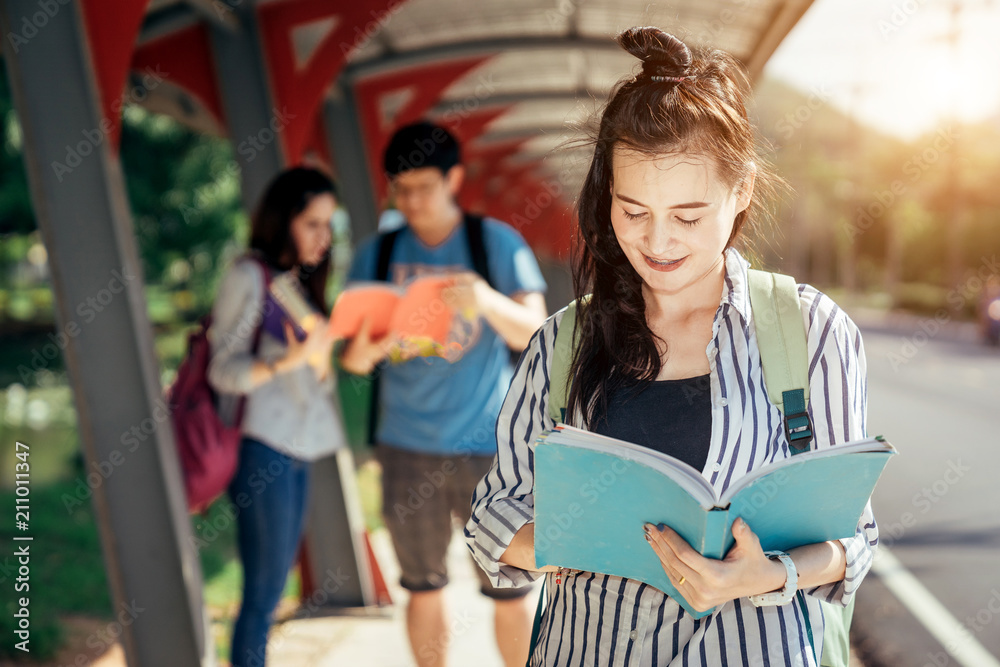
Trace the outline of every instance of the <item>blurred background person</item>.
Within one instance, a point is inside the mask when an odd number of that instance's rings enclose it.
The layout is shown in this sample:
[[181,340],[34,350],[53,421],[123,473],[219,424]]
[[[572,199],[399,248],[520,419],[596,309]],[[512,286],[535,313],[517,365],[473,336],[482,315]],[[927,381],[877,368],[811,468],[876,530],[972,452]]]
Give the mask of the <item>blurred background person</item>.
[[[446,129],[423,121],[397,130],[385,151],[383,164],[405,224],[393,238],[383,234],[360,244],[349,274],[349,281],[376,280],[378,256],[387,238],[392,238],[387,277],[397,285],[424,274],[454,275],[452,294],[458,311],[472,309],[476,323],[457,358],[425,357],[382,366],[379,395],[380,421],[376,436],[378,458],[382,466],[382,511],[402,572],[400,585],[411,593],[407,609],[407,632],[418,666],[429,667],[447,664],[447,617],[443,591],[448,582],[446,557],[453,530],[453,514],[464,524],[469,519],[471,498],[477,482],[489,469],[496,451],[494,424],[512,374],[509,350],[521,350],[547,315],[543,295],[546,285],[532,251],[514,229],[497,219],[474,219],[463,212],[456,201],[464,176],[458,143]],[[495,588],[477,566],[482,593],[495,601],[495,632],[500,651],[507,666],[524,665],[532,621],[525,598],[531,587]],[[386,358],[386,346],[370,339],[365,328],[346,346],[340,362],[347,371],[365,376]],[[440,480],[435,492],[415,511],[408,503],[412,489],[429,480]],[[488,281],[475,270],[475,254],[486,254]]]
[[[242,437],[238,469],[228,491],[236,506],[238,547],[244,574],[242,602],[232,638],[231,657],[233,667],[262,666],[266,661],[267,632],[301,539],[309,479],[309,462],[337,451],[345,442],[341,421],[333,403],[334,384],[330,364],[333,340],[324,324],[329,311],[324,295],[330,268],[331,218],[337,205],[335,187],[329,178],[315,169],[293,168],[278,175],[268,187],[253,218],[249,253],[235,262],[222,281],[212,312],[210,382],[224,397],[219,412],[235,420],[239,395],[246,396],[241,425]],[[272,275],[291,271],[309,304],[323,317],[308,333],[294,323],[267,288]]]

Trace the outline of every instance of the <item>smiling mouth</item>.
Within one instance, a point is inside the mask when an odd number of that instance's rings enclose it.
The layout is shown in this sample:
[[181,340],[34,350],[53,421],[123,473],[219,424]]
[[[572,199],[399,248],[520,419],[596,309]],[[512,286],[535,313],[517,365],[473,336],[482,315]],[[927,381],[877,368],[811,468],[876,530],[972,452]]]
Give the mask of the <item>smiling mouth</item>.
[[657,260],[648,256],[645,256],[648,261],[654,264],[661,266],[669,266],[677,263],[683,260],[685,258],[676,259],[678,260]]

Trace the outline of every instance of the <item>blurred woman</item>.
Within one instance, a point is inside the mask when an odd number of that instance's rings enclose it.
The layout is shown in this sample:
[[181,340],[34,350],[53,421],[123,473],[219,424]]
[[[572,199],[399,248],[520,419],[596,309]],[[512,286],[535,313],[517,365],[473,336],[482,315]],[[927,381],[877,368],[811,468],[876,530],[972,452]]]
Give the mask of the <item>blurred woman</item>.
[[[214,306],[210,333],[213,351],[208,380],[223,397],[220,412],[234,421],[240,419],[242,437],[239,466],[228,492],[237,509],[238,548],[244,571],[243,598],[232,639],[231,658],[233,667],[263,666],[266,661],[267,633],[301,537],[309,478],[309,461],[331,454],[344,445],[343,427],[333,403],[334,377],[330,365],[333,340],[321,323],[307,332],[292,322],[268,288],[273,276],[288,273],[294,285],[324,323],[329,311],[324,296],[330,266],[331,218],[336,207],[336,191],[330,179],[314,169],[296,168],[281,173],[270,183],[253,218],[249,253],[236,261],[223,279]],[[242,415],[236,415],[240,395],[246,397]]]

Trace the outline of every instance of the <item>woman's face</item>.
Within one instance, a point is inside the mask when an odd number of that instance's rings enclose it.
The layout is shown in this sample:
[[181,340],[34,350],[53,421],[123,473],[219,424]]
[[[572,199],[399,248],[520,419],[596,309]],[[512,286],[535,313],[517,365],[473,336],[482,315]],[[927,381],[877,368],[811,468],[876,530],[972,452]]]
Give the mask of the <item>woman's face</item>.
[[293,218],[290,227],[290,232],[298,257],[298,264],[307,266],[319,264],[325,257],[329,249],[331,241],[331,219],[336,207],[336,201],[330,193],[322,193],[313,197],[307,206],[300,214]]
[[732,232],[736,215],[749,205],[754,177],[736,187],[730,187],[719,178],[711,159],[693,155],[650,157],[625,148],[615,147],[613,155],[613,172],[611,222],[621,248],[650,291],[666,294],[677,294],[703,277],[724,261],[723,252]]

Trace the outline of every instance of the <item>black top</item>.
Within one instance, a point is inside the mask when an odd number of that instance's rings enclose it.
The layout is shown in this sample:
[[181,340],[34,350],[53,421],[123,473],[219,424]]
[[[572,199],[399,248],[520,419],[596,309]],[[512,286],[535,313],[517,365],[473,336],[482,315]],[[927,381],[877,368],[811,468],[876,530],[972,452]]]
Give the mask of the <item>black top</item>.
[[676,380],[664,380],[630,385],[612,392],[608,402],[608,413],[594,425],[594,432],[646,447],[669,455],[685,462],[700,471],[704,468],[710,446],[712,425],[710,375]]

